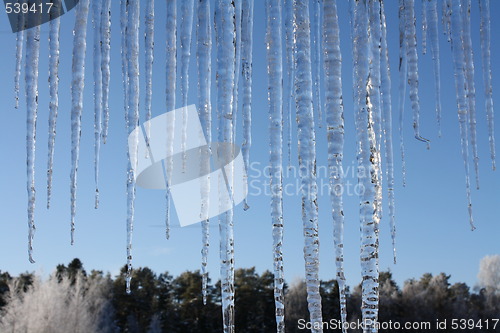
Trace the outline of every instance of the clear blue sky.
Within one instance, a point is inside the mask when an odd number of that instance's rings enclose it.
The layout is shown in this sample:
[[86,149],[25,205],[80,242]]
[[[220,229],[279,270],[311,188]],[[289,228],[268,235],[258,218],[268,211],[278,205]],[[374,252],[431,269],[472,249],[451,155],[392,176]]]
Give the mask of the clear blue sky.
[[[79,173],[75,246],[70,245],[70,207],[69,184],[70,162],[70,101],[72,31],[74,24],[74,11],[61,17],[60,104],[56,143],[52,207],[46,210],[46,174],[48,118],[48,75],[47,24],[42,27],[36,167],[36,233],[34,243],[36,264],[30,264],[27,257],[26,128],[26,106],[23,81],[19,111],[14,109],[13,79],[15,63],[15,35],[10,32],[6,14],[0,22],[0,37],[5,48],[0,56],[1,88],[4,129],[0,132],[2,161],[0,177],[0,208],[1,214],[0,251],[0,269],[15,274],[26,271],[51,272],[57,263],[66,263],[75,257],[80,258],[87,269],[98,269],[115,273],[125,264],[126,228],[126,133],[124,119],[120,58],[119,1],[112,1],[112,52],[109,141],[101,150],[101,207],[94,210],[93,139],[92,35],[89,22],[86,73],[86,83]],[[430,152],[413,138],[411,111],[406,102],[405,135],[407,163],[407,188],[402,187],[397,130],[397,108],[393,107],[395,152],[398,265],[393,265],[387,213],[381,222],[380,245],[380,266],[382,270],[390,269],[399,283],[427,272],[451,274],[452,280],[475,284],[480,259],[486,255],[500,253],[499,237],[500,173],[491,171],[482,84],[477,1],[473,1],[472,16],[473,45],[476,68],[477,113],[481,190],[473,190],[473,205],[477,231],[470,232],[466,205],[464,170],[461,156],[450,46],[440,34],[442,74],[443,138],[437,137],[431,55],[421,56],[420,33],[418,28],[421,113],[421,134],[432,140]],[[158,272],[168,271],[175,275],[185,270],[195,270],[200,268],[201,230],[199,226],[190,228],[173,228],[169,242],[164,238],[164,192],[137,189],[133,257],[134,267],[147,266]],[[251,209],[244,212],[240,204],[235,210],[235,247],[236,267],[256,266],[259,272],[272,268],[272,244],[269,196],[253,195],[248,198]],[[251,157],[254,168],[248,172],[253,185],[263,189],[265,178],[256,176],[268,163],[267,84],[265,45],[265,13],[262,1],[255,1],[254,33],[253,142]],[[351,47],[347,1],[339,1],[346,131],[345,166],[355,167],[355,139],[351,84],[352,76]],[[304,275],[300,195],[290,195],[285,198],[285,231],[284,250],[285,274],[288,281]],[[354,285],[360,282],[358,197],[345,195],[345,264],[348,283]],[[154,116],[164,113],[165,88],[164,3],[157,0],[153,104]],[[323,280],[335,277],[332,226],[328,192],[320,189],[320,275]],[[393,89],[393,106],[397,104],[398,24],[397,1],[387,1],[386,9]],[[494,100],[496,108],[500,108],[500,43],[493,38],[492,54]],[[209,273],[215,281],[219,276],[217,220],[212,220]],[[317,152],[319,169],[326,166],[326,135],[324,127],[317,130]],[[195,52],[193,47],[191,61],[189,103],[197,103]],[[500,22],[492,14],[492,31],[500,31]],[[500,2],[491,1],[491,13],[500,13]],[[297,165],[295,140],[291,160]],[[241,125],[239,121],[237,142],[241,144]],[[286,181],[295,185],[296,179],[291,175]],[[356,178],[350,173],[349,183],[356,184]],[[327,184],[323,173],[318,181]],[[142,120],[144,116],[142,94],[141,98]],[[144,70],[141,51],[141,75]],[[215,107],[215,83],[212,90]],[[497,119],[496,133],[500,132]],[[417,1],[418,14],[421,1]]]

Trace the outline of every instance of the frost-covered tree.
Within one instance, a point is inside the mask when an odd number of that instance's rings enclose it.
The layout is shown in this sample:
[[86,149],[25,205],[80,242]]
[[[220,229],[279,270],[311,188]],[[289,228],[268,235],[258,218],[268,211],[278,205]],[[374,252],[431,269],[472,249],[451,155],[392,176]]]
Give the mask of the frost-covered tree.
[[102,318],[106,318],[103,311],[109,305],[106,296],[110,288],[109,279],[102,277],[95,277],[91,279],[84,278],[79,272],[73,279],[67,276],[59,276],[55,273],[43,282],[38,276],[34,278],[32,284],[24,291],[22,287],[22,281],[13,278],[9,284],[9,290],[6,300],[7,304],[2,310],[0,322],[0,332],[60,333],[75,332],[113,332],[112,325],[104,325]]
[[484,257],[481,261],[478,276],[479,286],[486,289],[490,292],[500,295],[500,255],[490,255]]

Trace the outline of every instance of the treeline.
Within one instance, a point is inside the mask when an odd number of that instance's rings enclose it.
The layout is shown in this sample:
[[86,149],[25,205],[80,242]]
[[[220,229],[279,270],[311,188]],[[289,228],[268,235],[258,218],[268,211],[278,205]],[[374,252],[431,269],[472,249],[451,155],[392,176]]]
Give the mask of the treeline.
[[[208,288],[207,302],[204,306],[201,290],[202,277],[200,273],[187,271],[175,278],[167,273],[156,274],[147,267],[134,269],[130,295],[125,293],[126,267],[115,277],[96,270],[86,272],[80,260],[75,259],[67,265],[59,265],[53,275],[43,281],[31,272],[14,277],[5,272],[0,274],[0,332],[58,333],[79,332],[143,332],[147,333],[168,332],[222,332],[220,281],[212,284]],[[393,280],[390,272],[381,272],[380,277],[380,299],[379,322],[432,322],[434,328],[425,332],[444,331],[435,329],[435,320],[448,320],[448,329],[452,319],[469,319],[481,324],[489,320],[490,329],[476,327],[463,331],[472,332],[500,331],[500,323],[493,329],[492,320],[500,316],[500,295],[493,290],[483,289],[474,292],[464,283],[449,284],[450,276],[443,273],[435,276],[426,273],[419,279],[408,280],[401,289]],[[275,332],[273,275],[269,270],[259,275],[254,268],[235,270],[235,314],[236,332]],[[308,317],[305,282],[297,282],[286,286],[286,332],[302,332],[300,322],[306,322]],[[335,280],[321,282],[323,320],[329,322],[340,318],[338,285]],[[348,321],[353,322],[360,318],[361,288],[357,285],[347,296]],[[325,325],[324,332],[341,331],[332,329]]]

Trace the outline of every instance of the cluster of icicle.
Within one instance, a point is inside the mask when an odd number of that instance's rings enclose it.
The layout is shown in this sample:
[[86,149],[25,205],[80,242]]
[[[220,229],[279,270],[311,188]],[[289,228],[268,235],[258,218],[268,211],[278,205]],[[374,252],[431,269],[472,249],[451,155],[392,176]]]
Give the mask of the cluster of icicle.
[[[293,110],[296,112],[299,165],[302,189],[302,213],[307,297],[312,332],[322,332],[322,317],[319,278],[319,246],[316,165],[316,127],[325,122],[330,173],[331,212],[334,228],[334,243],[342,322],[346,322],[346,282],[343,266],[343,230],[344,218],[342,194],[343,176],[344,123],[341,69],[340,35],[336,1],[314,0],[310,16],[310,0],[265,0],[269,114],[272,237],[277,332],[285,332],[283,242],[283,145],[287,148],[290,167]],[[251,135],[253,17],[254,0],[216,0],[213,18],[209,0],[180,1],[180,22],[177,30],[177,0],[166,0],[166,110],[175,110],[177,59],[179,54],[181,106],[186,106],[189,82],[188,72],[195,24],[199,114],[207,143],[212,143],[211,71],[212,67],[212,27],[215,32],[218,142],[235,143],[237,113],[242,112],[243,134],[242,152],[245,166],[249,166]],[[380,0],[351,0],[351,22],[354,105],[357,140],[357,158],[359,170],[363,170],[358,179],[364,190],[360,197],[360,211],[363,320],[373,323],[364,328],[364,332],[376,332],[375,323],[378,317],[378,237],[382,211],[382,148],[385,152],[385,172],[394,260],[396,262],[395,235],[394,173],[392,131],[391,83],[384,2]],[[84,0],[76,6],[71,89],[71,243],[74,239],[77,179],[85,71],[86,35],[89,12],[92,11],[93,45],[95,168],[95,208],[99,203],[99,162],[100,146],[108,137],[111,28],[111,0]],[[479,184],[476,135],[474,71],[470,20],[471,0],[442,0],[442,24],[452,49],[462,150],[466,171],[466,184],[470,222],[473,229],[469,173],[469,140],[472,146],[477,188]],[[145,121],[150,120],[153,85],[155,10],[154,0],[146,0],[144,21],[140,16],[140,0],[120,0],[121,53],[124,106],[127,132],[131,133],[139,125],[140,97],[139,77],[140,23],[145,24]],[[17,33],[16,49],[15,100],[18,108],[23,45],[26,45],[25,77],[26,81],[29,259],[33,263],[32,242],[35,229],[35,179],[34,174],[38,84],[38,58],[40,46],[40,26]],[[415,138],[428,144],[429,140],[421,136],[419,122],[419,87],[415,0],[399,0],[399,128],[404,184],[405,174],[403,131],[404,101],[408,82]],[[219,216],[223,324],[224,332],[234,332],[234,259],[233,212],[229,211]],[[47,207],[50,206],[52,173],[58,108],[59,18],[50,21],[49,48],[49,147],[47,177]],[[490,47],[491,36],[489,0],[479,0],[481,54],[492,165],[495,170],[495,154]],[[440,89],[439,13],[437,0],[422,0],[422,50],[426,53],[428,40],[434,64],[437,121],[440,135],[441,112]],[[127,292],[130,292],[135,191],[134,169],[129,155],[127,171]],[[206,267],[209,247],[209,220],[202,221],[202,296],[206,303],[208,274]],[[166,194],[166,237],[169,237],[170,201],[168,188]],[[184,111],[182,133],[184,145],[188,119]],[[171,143],[173,131],[171,123],[167,129]],[[241,108],[237,97],[241,86],[242,95]],[[320,100],[322,85],[325,97],[323,106]],[[165,167],[169,175],[173,165],[169,162]],[[202,189],[208,198],[208,183]],[[202,204],[206,212],[209,202],[205,200]],[[25,25],[20,15],[19,26]],[[250,208],[245,199],[244,210]]]

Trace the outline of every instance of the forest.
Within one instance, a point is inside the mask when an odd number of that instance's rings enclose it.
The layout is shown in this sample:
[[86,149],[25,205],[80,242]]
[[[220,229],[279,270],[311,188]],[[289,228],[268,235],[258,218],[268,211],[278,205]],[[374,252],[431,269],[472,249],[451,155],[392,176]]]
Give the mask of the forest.
[[[127,267],[123,267],[117,276],[95,270],[86,271],[81,261],[75,258],[68,265],[60,264],[50,276],[43,278],[33,273],[24,273],[13,277],[7,272],[0,272],[0,332],[60,333],[75,332],[142,332],[146,333],[169,332],[220,332],[222,328],[220,281],[210,283],[207,302],[204,306],[201,290],[202,277],[199,271],[187,271],[175,277],[166,272],[158,274],[146,267],[134,269],[130,295],[125,292]],[[463,283],[450,283],[451,276],[444,273],[438,275],[426,274],[417,279],[408,279],[402,287],[397,284],[389,271],[380,273],[379,288],[380,300],[379,323],[419,323],[430,322],[433,326],[425,332],[440,331],[435,327],[436,321],[450,323],[454,320],[466,319],[474,325],[461,330],[465,332],[500,332],[500,324],[493,327],[500,314],[500,256],[491,256],[483,259],[478,277],[483,287],[471,287]],[[235,323],[237,332],[276,332],[276,324],[274,312],[274,276],[269,270],[259,274],[255,268],[240,268],[235,271]],[[304,332],[308,316],[305,282],[298,280],[285,285],[285,311],[286,332]],[[321,282],[323,321],[331,324],[340,321],[338,283],[333,279]],[[357,285],[347,293],[348,322],[355,322],[361,318],[361,286]],[[333,325],[324,325],[324,332],[341,332],[340,327]],[[384,333],[401,330],[383,329]]]

